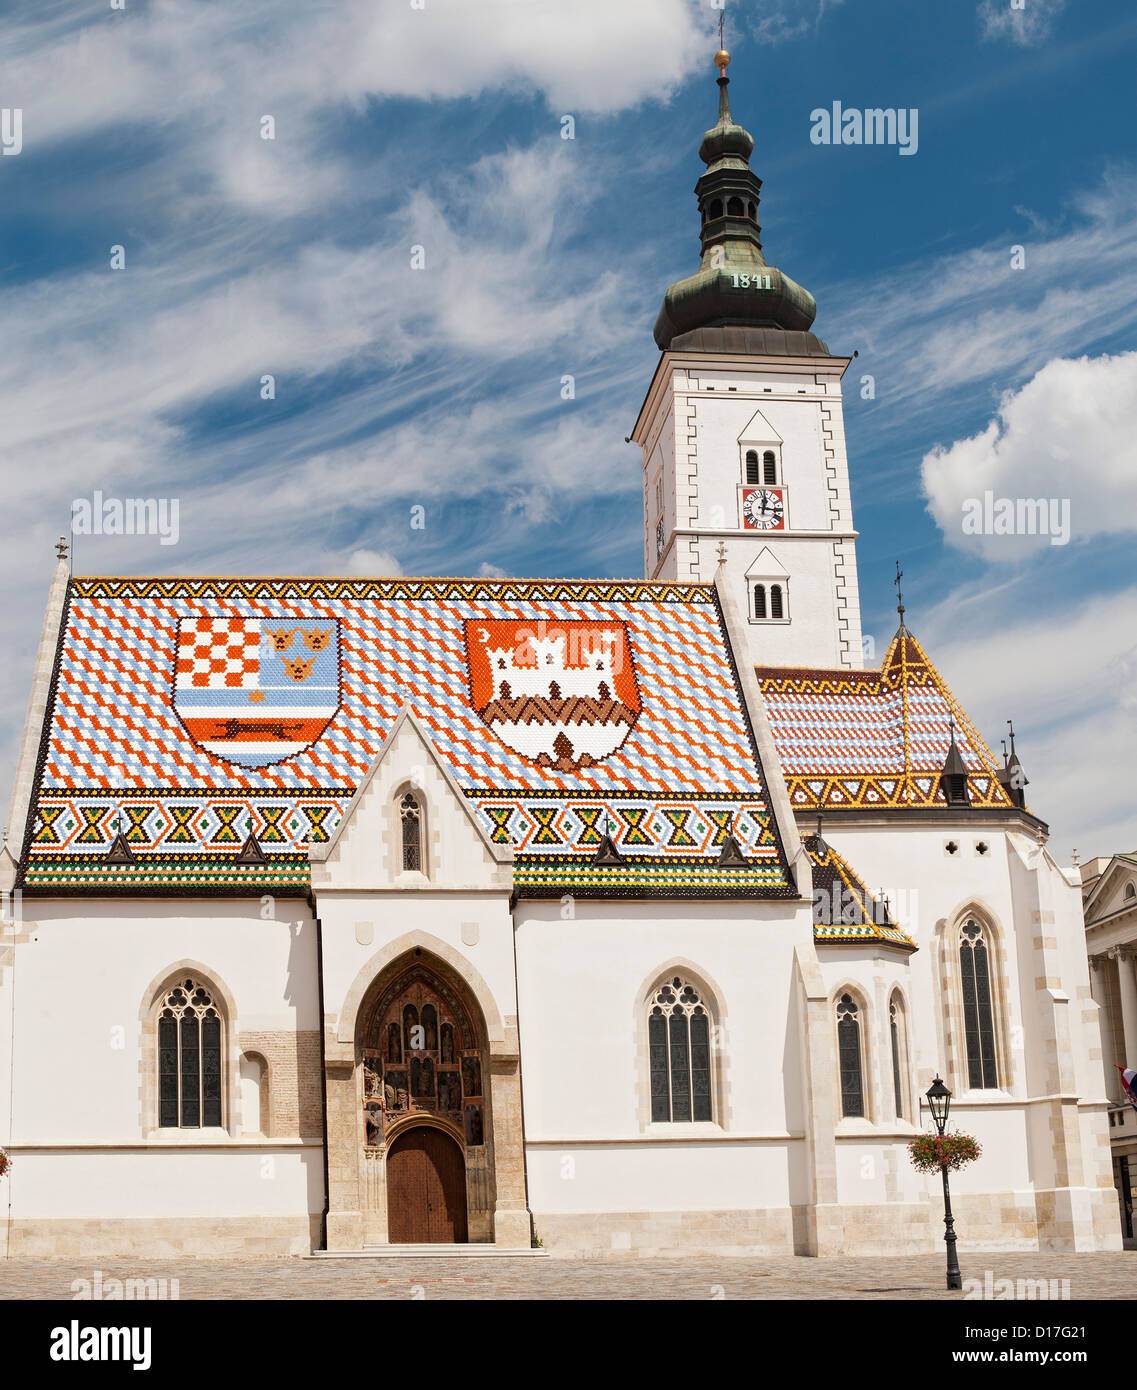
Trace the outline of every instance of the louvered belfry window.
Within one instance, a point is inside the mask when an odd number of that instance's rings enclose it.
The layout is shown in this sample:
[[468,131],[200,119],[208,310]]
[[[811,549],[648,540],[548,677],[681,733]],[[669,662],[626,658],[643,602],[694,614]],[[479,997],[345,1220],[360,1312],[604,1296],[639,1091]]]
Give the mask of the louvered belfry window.
[[996,1089],[998,1085],[995,1039],[994,1013],[990,971],[990,954],[984,930],[972,919],[968,919],[962,927],[960,937],[960,957],[965,1046],[967,1058],[969,1086],[973,1089]]
[[209,989],[188,977],[168,992],[158,1022],[159,1076],[159,1126],[165,1128],[221,1127],[222,1122],[222,1024],[220,1014]]
[[649,1007],[648,1023],[651,1102],[651,1118],[653,1122],[711,1121],[712,1115],[710,1016],[697,990],[679,976],[674,976],[656,990]]

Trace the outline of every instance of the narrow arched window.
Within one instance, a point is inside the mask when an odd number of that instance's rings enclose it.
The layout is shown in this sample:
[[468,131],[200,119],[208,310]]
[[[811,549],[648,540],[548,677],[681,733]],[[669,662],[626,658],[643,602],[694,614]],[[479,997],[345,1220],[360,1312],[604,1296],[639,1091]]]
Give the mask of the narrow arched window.
[[753,221],[757,222],[757,206],[753,201],[747,204],[749,218]]
[[759,463],[757,451],[748,450],[745,457],[745,479],[747,484],[758,484],[760,480]]
[[959,940],[965,1047],[968,1067],[968,1084],[973,1089],[993,1089],[998,1087],[995,1040],[994,1010],[991,984],[990,953],[985,931],[970,917],[962,927]]
[[781,585],[772,585],[770,589],[770,615],[772,619],[782,619],[784,616],[783,595]]
[[655,990],[650,1004],[648,1020],[651,1114],[652,1122],[708,1121],[712,1119],[710,1032],[710,1016],[697,990],[679,976],[675,976]]
[[723,215],[723,206],[722,201],[716,199],[711,202],[709,212],[710,218],[713,220],[719,218]]
[[897,1119],[905,1118],[903,1073],[902,1064],[902,1050],[904,1046],[903,1031],[903,1019],[899,1005],[895,999],[889,1005],[889,1023],[894,1096],[894,1112]]
[[736,217],[740,217],[744,216],[743,201],[737,197],[729,199],[727,206],[728,215]]
[[766,588],[764,584],[756,584],[754,587],[754,609],[755,617],[759,619],[765,619],[767,615]]
[[765,485],[775,484],[777,481],[777,471],[776,458],[773,451],[765,450],[763,456],[763,481]]
[[167,992],[158,1019],[158,1040],[159,1126],[165,1128],[221,1127],[222,1122],[222,1024],[220,1012],[210,990],[192,978],[187,978]]
[[857,1004],[849,993],[844,993],[838,1002],[836,1011],[837,1021],[838,1051],[841,1094],[841,1113],[843,1117],[864,1117],[864,1096],[860,1020]]
[[400,811],[402,842],[402,870],[422,871],[422,821],[421,808],[417,799],[412,793],[406,793],[400,804]]

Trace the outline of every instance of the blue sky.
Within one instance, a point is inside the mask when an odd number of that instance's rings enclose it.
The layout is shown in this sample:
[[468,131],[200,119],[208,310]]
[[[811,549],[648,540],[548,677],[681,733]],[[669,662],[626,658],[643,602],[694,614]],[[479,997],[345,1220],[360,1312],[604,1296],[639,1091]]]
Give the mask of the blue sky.
[[[22,151],[1,159],[0,311],[3,315],[4,634],[10,658],[0,676],[0,725],[9,777],[53,553],[75,498],[105,495],[179,498],[180,539],[81,537],[77,571],[637,575],[642,567],[638,449],[624,444],[658,356],[650,333],[665,286],[697,265],[697,142],[714,119],[717,10],[693,0],[366,0],[128,1],[42,2],[33,9],[2,6],[8,45],[0,104],[22,110]],[[898,0],[726,0],[734,115],[755,134],[765,254],[817,297],[816,330],[835,352],[860,354],[846,378],[846,415],[865,626],[882,651],[894,627],[893,560],[902,560],[909,621],[997,751],[1006,717],[1014,716],[1034,808],[1051,822],[1059,858],[1134,848],[1137,812],[1118,768],[1137,762],[1137,578],[1132,558],[1137,512],[1137,171],[1132,104],[1137,12],[1082,0],[962,0],[941,7]],[[998,495],[1070,499],[1071,541],[962,535],[961,502],[990,488]],[[810,111],[832,104],[919,109],[919,151],[811,144]],[[875,377],[875,400],[860,399],[862,374]],[[411,270],[411,246],[425,248],[426,269]],[[263,375],[275,376],[275,400],[260,399]],[[563,375],[576,378],[575,400],[560,398]],[[575,117],[575,140],[560,139],[563,115]],[[125,248],[125,269],[109,269],[113,245]],[[275,140],[260,139],[262,116],[275,118]]]

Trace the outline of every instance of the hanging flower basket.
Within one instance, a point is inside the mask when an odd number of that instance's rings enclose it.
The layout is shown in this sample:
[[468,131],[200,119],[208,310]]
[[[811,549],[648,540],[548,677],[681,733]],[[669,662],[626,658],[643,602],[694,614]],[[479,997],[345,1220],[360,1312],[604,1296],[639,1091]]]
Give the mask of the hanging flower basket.
[[0,1178],[6,1176],[11,1167],[11,1161],[9,1156],[3,1148],[0,1148]]
[[958,1171],[981,1156],[982,1150],[977,1140],[969,1135],[955,1132],[940,1136],[936,1134],[923,1134],[911,1140],[908,1145],[909,1154],[914,1167],[921,1172],[929,1173],[938,1172],[945,1164],[949,1170]]

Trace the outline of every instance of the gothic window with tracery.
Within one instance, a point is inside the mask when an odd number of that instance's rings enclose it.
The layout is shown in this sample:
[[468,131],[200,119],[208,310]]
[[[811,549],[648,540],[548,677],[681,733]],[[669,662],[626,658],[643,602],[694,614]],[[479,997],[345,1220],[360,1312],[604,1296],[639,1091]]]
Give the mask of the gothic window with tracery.
[[986,932],[974,919],[968,918],[962,926],[959,941],[965,1048],[968,1068],[968,1083],[971,1089],[994,1089],[998,1087],[995,1035],[995,1025],[990,966],[991,956]]
[[192,978],[186,978],[167,992],[158,1020],[159,1126],[165,1128],[221,1127],[222,1122],[222,1018],[210,989]]
[[848,992],[842,994],[836,1007],[839,1069],[841,1092],[841,1112],[843,1117],[865,1117],[860,1016],[858,1004]]
[[656,990],[649,1005],[648,1029],[651,1107],[652,1122],[710,1121],[712,1117],[710,1019],[708,1011],[697,990],[680,976],[674,976]]
[[400,813],[402,840],[402,870],[422,871],[422,816],[421,807],[418,800],[413,794],[408,792],[403,797],[400,804]]
[[905,1046],[902,1009],[895,996],[889,1007],[890,1040],[894,1095],[894,1109],[897,1120],[905,1118],[903,1069],[902,1058]]

